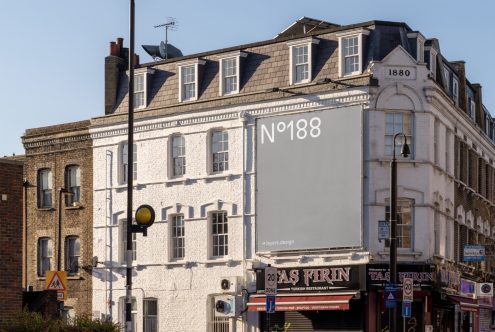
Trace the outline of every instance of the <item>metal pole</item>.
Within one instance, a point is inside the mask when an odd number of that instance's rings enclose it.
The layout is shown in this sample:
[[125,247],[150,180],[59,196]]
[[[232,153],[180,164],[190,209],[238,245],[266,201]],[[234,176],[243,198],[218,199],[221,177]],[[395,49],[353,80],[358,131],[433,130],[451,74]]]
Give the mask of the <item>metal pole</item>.
[[128,168],[127,181],[127,216],[126,249],[126,303],[125,307],[126,317],[126,332],[133,332],[132,316],[131,312],[132,308],[132,228],[132,211],[133,201],[132,203],[133,193],[133,125],[134,81],[134,26],[135,24],[134,19],[135,5],[134,0],[130,0],[129,17],[130,26],[129,35],[129,51],[128,56],[129,60],[128,97],[128,137],[127,148],[128,156],[127,164]]
[[57,251],[57,271],[61,271],[61,241],[62,221],[62,201],[63,193],[67,192],[68,191],[64,188],[60,188],[59,190],[58,211],[58,230]]

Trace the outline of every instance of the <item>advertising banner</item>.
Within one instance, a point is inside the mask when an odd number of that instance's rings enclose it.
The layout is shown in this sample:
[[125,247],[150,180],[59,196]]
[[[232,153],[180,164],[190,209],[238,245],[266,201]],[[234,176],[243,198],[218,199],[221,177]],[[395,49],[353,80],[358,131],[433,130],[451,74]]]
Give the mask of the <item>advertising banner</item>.
[[257,252],[350,247],[362,247],[362,106],[347,107],[257,119],[256,126],[256,247]]

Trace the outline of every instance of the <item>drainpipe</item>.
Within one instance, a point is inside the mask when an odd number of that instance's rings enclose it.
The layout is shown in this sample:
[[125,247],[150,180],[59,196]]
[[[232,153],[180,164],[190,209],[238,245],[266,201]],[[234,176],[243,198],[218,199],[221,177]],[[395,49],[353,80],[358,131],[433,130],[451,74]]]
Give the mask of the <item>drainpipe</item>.
[[23,238],[23,249],[24,253],[23,254],[24,265],[23,274],[24,272],[23,279],[23,285],[22,285],[24,290],[27,290],[28,284],[28,276],[27,278],[28,273],[27,266],[28,268],[27,259],[28,253],[27,246],[28,227],[27,222],[27,189],[29,185],[29,183],[25,177],[23,180],[23,227],[24,231]]

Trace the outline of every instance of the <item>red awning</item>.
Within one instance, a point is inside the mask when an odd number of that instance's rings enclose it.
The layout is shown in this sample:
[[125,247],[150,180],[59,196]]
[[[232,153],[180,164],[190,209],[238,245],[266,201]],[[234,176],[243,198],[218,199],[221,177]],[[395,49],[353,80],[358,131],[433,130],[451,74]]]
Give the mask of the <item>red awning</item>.
[[[331,294],[327,293],[323,294],[285,294],[276,296],[276,305],[275,307],[276,311],[303,311],[326,310],[349,310],[349,300],[356,295],[356,291],[352,293],[343,293]],[[247,303],[249,311],[266,311],[266,299],[265,295],[252,295],[248,303]]]

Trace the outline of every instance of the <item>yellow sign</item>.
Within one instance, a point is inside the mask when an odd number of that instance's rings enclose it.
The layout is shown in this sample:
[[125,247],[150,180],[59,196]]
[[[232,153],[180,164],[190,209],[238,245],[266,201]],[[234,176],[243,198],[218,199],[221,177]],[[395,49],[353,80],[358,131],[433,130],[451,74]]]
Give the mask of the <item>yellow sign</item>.
[[47,290],[53,290],[57,291],[57,298],[59,301],[63,301],[67,299],[67,273],[64,271],[46,271],[45,288]]

